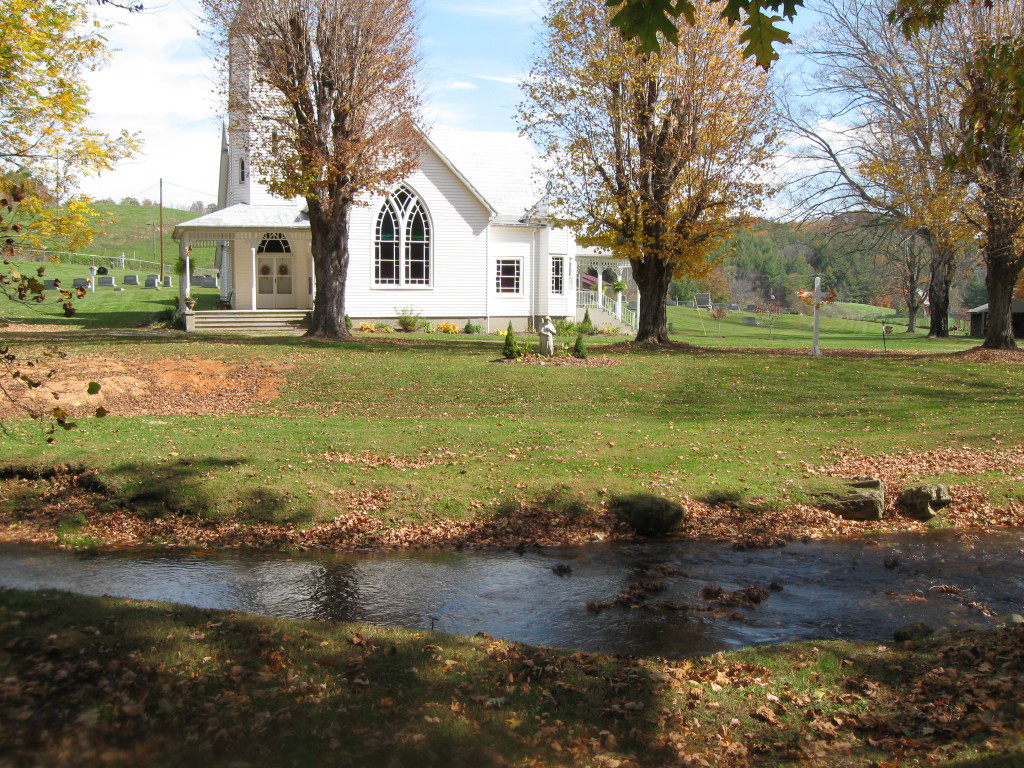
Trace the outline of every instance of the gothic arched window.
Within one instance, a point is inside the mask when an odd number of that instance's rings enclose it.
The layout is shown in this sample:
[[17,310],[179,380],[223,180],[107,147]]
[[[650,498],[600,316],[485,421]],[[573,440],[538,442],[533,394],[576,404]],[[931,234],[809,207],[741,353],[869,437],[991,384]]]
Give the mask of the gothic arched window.
[[375,237],[374,286],[429,286],[431,282],[431,231],[430,222],[425,209],[418,197],[407,187],[399,186],[385,201],[378,216]]

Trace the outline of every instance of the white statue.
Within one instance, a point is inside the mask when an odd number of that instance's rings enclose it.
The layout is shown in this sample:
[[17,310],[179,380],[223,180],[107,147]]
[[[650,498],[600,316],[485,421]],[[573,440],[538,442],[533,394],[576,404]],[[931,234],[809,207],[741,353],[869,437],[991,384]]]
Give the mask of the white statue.
[[549,316],[545,316],[542,324],[538,331],[540,336],[539,351],[541,356],[549,357],[553,357],[555,353],[555,340],[556,330]]

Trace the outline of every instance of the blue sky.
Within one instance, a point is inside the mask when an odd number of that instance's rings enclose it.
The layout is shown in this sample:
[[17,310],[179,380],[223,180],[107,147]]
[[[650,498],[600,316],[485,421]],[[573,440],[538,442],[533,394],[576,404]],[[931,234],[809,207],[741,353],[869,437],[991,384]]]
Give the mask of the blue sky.
[[[123,129],[138,133],[145,143],[140,156],[82,185],[83,191],[96,197],[157,199],[159,178],[164,178],[164,204],[186,207],[194,200],[215,201],[222,112],[216,94],[215,69],[196,31],[200,22],[194,0],[166,0],[146,13],[130,15],[101,8],[103,16],[118,23],[107,35],[114,52],[109,66],[88,76],[93,98],[93,126],[113,134]],[[543,0],[422,0],[421,22],[426,96],[425,120],[428,126],[494,131],[516,131],[516,105],[520,98],[517,83],[529,70],[534,38],[542,23]]]
[[[110,133],[125,129],[138,133],[145,143],[141,155],[98,177],[84,181],[82,190],[96,197],[157,199],[159,178],[164,178],[164,203],[186,206],[196,200],[211,202],[216,198],[221,109],[216,96],[215,69],[196,31],[199,21],[195,4],[190,0],[168,0],[147,13],[130,15],[101,9],[105,17],[118,23],[107,35],[114,53],[108,66],[87,76],[92,89],[93,126]],[[427,125],[475,130],[514,131],[519,79],[528,71],[534,33],[541,23],[543,4],[532,0],[525,2],[425,0],[421,14]]]

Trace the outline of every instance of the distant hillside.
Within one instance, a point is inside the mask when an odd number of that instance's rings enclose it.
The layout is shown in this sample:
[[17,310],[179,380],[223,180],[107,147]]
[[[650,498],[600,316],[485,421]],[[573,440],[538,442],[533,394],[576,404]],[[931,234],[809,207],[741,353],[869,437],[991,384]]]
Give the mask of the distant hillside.
[[[93,242],[82,251],[103,256],[120,256],[123,252],[127,257],[155,261],[159,260],[159,241],[157,234],[160,212],[159,206],[95,204],[95,209],[101,214],[96,225],[97,231]],[[165,258],[171,262],[176,261],[178,254],[177,246],[170,237],[175,225],[199,217],[200,213],[164,208],[163,212],[164,246]]]

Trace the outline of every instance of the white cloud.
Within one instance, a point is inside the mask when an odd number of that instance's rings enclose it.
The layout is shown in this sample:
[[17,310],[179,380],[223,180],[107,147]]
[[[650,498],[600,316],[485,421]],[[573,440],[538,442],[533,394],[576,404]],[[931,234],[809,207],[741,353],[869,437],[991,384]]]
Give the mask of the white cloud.
[[437,2],[433,4],[435,8],[451,13],[477,18],[508,19],[524,23],[536,22],[543,17],[545,10],[545,3],[539,0],[527,0],[523,2],[457,3]]
[[460,80],[450,81],[447,88],[454,90],[475,90],[479,87],[475,84],[467,81]]

